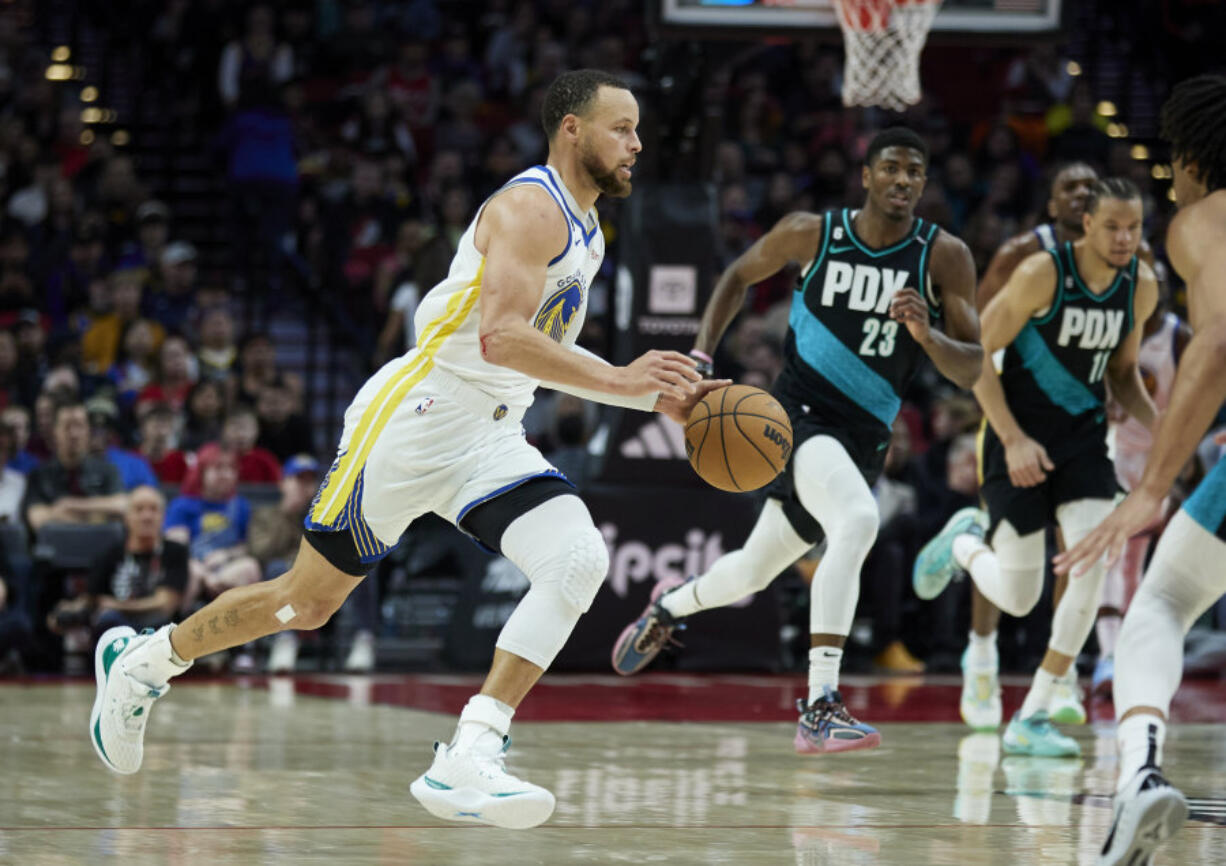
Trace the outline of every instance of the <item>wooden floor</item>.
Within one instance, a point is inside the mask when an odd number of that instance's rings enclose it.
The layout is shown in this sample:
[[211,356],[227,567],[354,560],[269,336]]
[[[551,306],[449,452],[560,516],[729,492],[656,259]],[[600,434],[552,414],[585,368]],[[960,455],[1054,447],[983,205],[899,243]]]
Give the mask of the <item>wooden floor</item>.
[[[626,705],[644,707],[641,717],[667,718],[666,706],[724,721],[516,721],[509,767],[556,793],[559,806],[550,822],[536,830],[515,832],[438,822],[409,797],[407,784],[429,764],[431,740],[451,736],[455,711],[476,680],[453,677],[324,677],[178,682],[153,711],[142,772],[127,778],[103,770],[86,736],[93,682],[0,682],[0,864],[257,864],[572,864],[601,863],[969,866],[1091,864],[1107,830],[1115,765],[1113,731],[1108,722],[1076,729],[1085,757],[1079,761],[1001,757],[997,736],[972,735],[956,720],[957,681],[939,681],[899,691],[888,683],[863,681],[849,687],[867,720],[912,716],[950,721],[882,722],[883,746],[873,752],[814,758],[794,755],[786,701],[799,685],[794,678],[707,678],[661,675],[630,681],[599,677],[548,677],[533,718],[627,718]],[[1155,864],[1226,864],[1226,725],[1191,722],[1174,726],[1167,747],[1168,773],[1192,799],[1195,820],[1155,858]],[[1226,691],[1214,683],[1193,703],[1221,720]],[[692,710],[695,693],[724,695],[706,712]],[[775,695],[754,711],[756,687]]]

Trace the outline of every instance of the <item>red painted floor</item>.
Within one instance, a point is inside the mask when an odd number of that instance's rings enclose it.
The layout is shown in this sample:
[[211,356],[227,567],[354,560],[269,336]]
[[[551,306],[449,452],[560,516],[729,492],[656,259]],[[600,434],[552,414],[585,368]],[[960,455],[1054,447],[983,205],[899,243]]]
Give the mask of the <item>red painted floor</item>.
[[[627,678],[610,675],[547,675],[528,696],[515,716],[520,721],[625,721],[664,720],[712,722],[733,721],[790,721],[796,718],[795,700],[806,693],[805,681],[800,676],[696,675],[660,673]],[[380,675],[365,677],[303,674],[293,678],[293,689],[300,694],[394,705],[455,715],[479,686],[482,678],[474,675]],[[958,677],[849,677],[841,689],[851,712],[871,722],[957,722],[960,685]],[[1226,680],[1191,680],[1184,683],[1171,709],[1175,722],[1221,722],[1226,720]],[[1021,703],[1029,681],[1024,678],[1005,677],[1004,707],[1007,718]],[[1111,721],[1114,716],[1110,701],[1094,700],[1088,706],[1091,721]],[[246,683],[265,687],[268,678],[252,677]]]

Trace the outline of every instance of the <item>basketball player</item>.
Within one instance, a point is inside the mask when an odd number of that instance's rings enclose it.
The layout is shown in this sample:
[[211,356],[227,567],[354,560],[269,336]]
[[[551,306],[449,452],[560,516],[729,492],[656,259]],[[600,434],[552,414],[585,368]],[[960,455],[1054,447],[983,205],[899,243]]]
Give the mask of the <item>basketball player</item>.
[[[1021,264],[984,313],[984,350],[989,354],[974,390],[989,424],[981,431],[981,495],[989,515],[971,507],[954,515],[943,530],[922,549],[915,566],[915,590],[921,598],[933,598],[943,590],[958,567],[968,571],[985,598],[1012,616],[1025,616],[1039,600],[1045,569],[1045,526],[1054,520],[1071,542],[1080,540],[1111,510],[1117,483],[1106,449],[1105,395],[1107,381],[1117,402],[1144,425],[1151,426],[1156,412],[1137,369],[1140,327],[1157,305],[1157,284],[1152,270],[1137,258],[1143,214],[1140,192],[1129,180],[1111,178],[1094,183],[1084,213],[1085,236],[1054,251],[1035,253]],[[1066,675],[1095,621],[1104,570],[1100,568],[1069,587],[1055,609],[1049,646],[1021,709],[1007,726],[1002,746],[1007,753],[1051,757],[1079,755],[1079,744],[1054,728],[1048,710],[1057,680]],[[999,373],[991,354],[1006,349]]]
[[[1018,265],[1027,257],[1042,250],[1051,251],[1084,236],[1083,214],[1090,188],[1098,178],[1094,169],[1084,163],[1076,162],[1062,167],[1053,177],[1046,210],[1053,221],[1022,233],[1007,241],[995,254],[978,288],[977,303],[981,313],[1004,286]],[[965,723],[977,730],[997,730],[1002,720],[997,633],[1001,612],[972,584],[971,628],[967,649],[962,658],[963,678],[960,711]],[[1085,724],[1086,715],[1074,665],[1054,685],[1048,710],[1053,720],[1060,723]],[[1059,605],[1067,585],[1067,578],[1057,574],[1053,588],[1053,605]],[[1152,268],[1154,264],[1152,251],[1143,239],[1137,256]],[[1056,527],[1057,543],[1060,550],[1064,549],[1062,534]]]
[[811,548],[824,531],[828,546],[811,582],[809,699],[797,702],[800,715],[795,743],[798,753],[819,753],[871,748],[880,743],[879,731],[849,715],[838,689],[840,665],[859,593],[860,569],[876,537],[879,511],[870,487],[880,474],[903,392],[925,355],[958,386],[970,387],[983,364],[974,303],[974,263],[964,242],[913,214],[925,183],[929,149],[910,129],[894,128],[878,133],[868,147],[861,175],[867,196],[862,209],[788,214],[722,274],[704,314],[693,354],[707,361],[743,303],[748,286],[771,276],[791,262],[804,263],[791,306],[785,365],[772,391],[792,419],[795,449],[786,471],[766,490],[769,497],[743,548],[720,558],[707,573],[680,585],[660,582],[644,614],[621,634],[612,653],[616,671],[629,675],[649,664],[684,618],[704,609],[727,605],[762,589]]
[[[1057,571],[1072,573],[1074,586],[1103,559],[1116,561],[1128,540],[1149,523],[1226,398],[1226,236],[1226,76],[1202,75],[1177,85],[1162,111],[1162,136],[1172,143],[1175,199],[1179,210],[1168,229],[1167,250],[1173,268],[1186,282],[1192,337],[1182,355],[1172,391],[1141,480],[1112,514],[1076,545],[1055,560]],[[1104,865],[1147,863],[1155,847],[1178,830],[1187,816],[1187,801],[1162,777],[1161,766],[1169,705],[1181,679],[1183,638],[1192,623],[1226,591],[1226,461],[1218,462],[1172,519],[1157,545],[1145,577],[1124,618],[1116,654],[1114,694],[1120,759],[1113,822],[1099,862]]]
[[[1083,216],[1090,188],[1097,179],[1095,170],[1084,163],[1076,162],[1062,167],[1053,177],[1046,209],[1052,222],[1039,225],[1008,240],[994,255],[980,283],[977,293],[977,306],[981,314],[1004,286],[1022,261],[1037,252],[1055,250],[1065,243],[1080,239],[1084,235]],[[996,730],[1002,722],[1002,711],[997,640],[1000,612],[972,583],[971,627],[967,648],[962,657],[963,684],[960,702],[960,715],[971,728],[983,731]],[[1079,698],[1075,668],[1071,669],[1054,687],[1049,712],[1061,722],[1085,722],[1085,712]],[[1052,602],[1057,603],[1064,593],[1065,581],[1057,579]]]
[[683,422],[695,401],[718,383],[700,383],[693,361],[680,353],[649,352],[626,367],[615,367],[573,345],[584,319],[590,285],[605,251],[594,205],[599,195],[626,196],[639,146],[637,102],[622,81],[601,71],[583,70],[560,75],[548,89],[541,115],[550,143],[548,163],[519,173],[484,204],[462,237],[448,276],[427,294],[416,313],[417,347],[381,369],[362,387],[346,414],[338,455],[307,516],[304,542],[290,571],[274,580],[229,591],[182,623],[139,637],[129,629],[107,631],[96,648],[97,697],[91,719],[91,739],[104,764],[120,773],[139,770],[149,707],[195,659],[276,631],[320,628],[415,517],[432,510],[516,564],[533,584],[503,628],[487,680],[464,708],[451,744],[436,744],[433,765],[410,786],[415,797],[437,817],[517,828],[534,826],[549,818],[555,802],[551,792],[507,774],[503,764],[512,714],[587,610],[607,570],[607,547],[573,488],[525,439],[519,422],[542,379],[563,391],[620,406],[661,411]]
[[[1095,629],[1099,648],[1099,658],[1092,679],[1094,693],[1109,697],[1112,689],[1114,649],[1116,645],[1122,617],[1139,584],[1143,567],[1153,540],[1160,531],[1170,506],[1168,497],[1156,518],[1129,540],[1121,556],[1107,571]],[[1158,308],[1145,323],[1138,359],[1143,379],[1155,405],[1161,411],[1167,407],[1179,359],[1191,337],[1191,331],[1179,317],[1168,310],[1164,296]],[[1121,489],[1129,491],[1139,483],[1153,443],[1153,434],[1133,417],[1115,418],[1112,431],[1116,477]]]

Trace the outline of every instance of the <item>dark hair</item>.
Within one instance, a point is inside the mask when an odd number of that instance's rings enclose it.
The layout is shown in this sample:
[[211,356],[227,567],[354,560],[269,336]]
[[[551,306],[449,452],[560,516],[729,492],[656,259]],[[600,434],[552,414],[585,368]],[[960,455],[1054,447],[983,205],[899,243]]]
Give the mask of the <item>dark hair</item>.
[[886,148],[898,146],[916,150],[922,155],[925,168],[929,160],[929,149],[927,143],[912,129],[900,126],[886,129],[878,133],[870,142],[863,163],[871,166],[880,153]]
[[1105,199],[1112,199],[1126,201],[1142,198],[1142,193],[1136,184],[1131,180],[1120,177],[1101,178],[1091,185],[1085,204],[1085,213],[1094,214],[1100,202]]
[[543,103],[541,120],[547,138],[553,139],[564,117],[569,114],[580,115],[587,110],[599,87],[603,86],[626,90],[630,89],[629,85],[619,77],[600,70],[590,69],[581,69],[562,73],[548,86]]
[[53,405],[52,424],[57,424],[61,413],[67,410],[71,410],[80,409],[89,413],[85,404],[79,397],[65,392],[57,392],[53,397]]
[[1099,173],[1088,162],[1077,160],[1057,165],[1050,175],[1048,185],[1049,196],[1054,195],[1056,183],[1061,175],[1070,170],[1080,168],[1088,169],[1097,179]]
[[1174,87],[1161,112],[1161,136],[1170,142],[1173,156],[1196,164],[1200,179],[1209,192],[1226,187],[1226,118],[1223,114],[1223,108],[1226,104],[1226,77],[1219,75],[1202,75],[1184,81]]

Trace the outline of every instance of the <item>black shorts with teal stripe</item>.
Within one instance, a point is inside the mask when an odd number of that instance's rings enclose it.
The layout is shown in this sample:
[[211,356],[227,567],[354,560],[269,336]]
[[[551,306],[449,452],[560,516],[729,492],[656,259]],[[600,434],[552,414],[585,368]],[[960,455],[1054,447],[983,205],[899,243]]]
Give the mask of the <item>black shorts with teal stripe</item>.
[[985,425],[980,445],[981,497],[989,516],[989,540],[1001,522],[1007,520],[1021,537],[1041,530],[1055,521],[1056,510],[1061,505],[1081,499],[1113,499],[1119,490],[1114,465],[1107,455],[1105,431],[1084,435],[1076,441],[1066,441],[1060,449],[1046,448],[1055,468],[1047,473],[1046,481],[1032,487],[1015,487],[1010,479],[1004,446],[989,425]]
[[1183,505],[1183,510],[1200,525],[1221,540],[1226,541],[1226,459],[1220,459],[1200,483]]
[[795,468],[794,455],[804,442],[817,436],[828,436],[838,441],[860,471],[870,488],[874,485],[883,470],[890,434],[886,428],[877,426],[854,428],[818,414],[815,407],[798,405],[776,391],[775,395],[787,411],[793,428],[793,448],[786,469],[764,489],[765,495],[780,500],[785,515],[795,532],[808,543],[815,544],[822,540],[824,533],[816,519],[801,503],[795,489],[794,474]]

